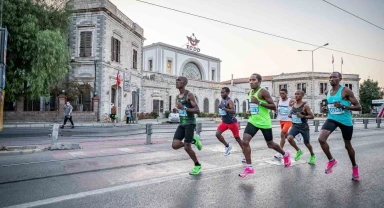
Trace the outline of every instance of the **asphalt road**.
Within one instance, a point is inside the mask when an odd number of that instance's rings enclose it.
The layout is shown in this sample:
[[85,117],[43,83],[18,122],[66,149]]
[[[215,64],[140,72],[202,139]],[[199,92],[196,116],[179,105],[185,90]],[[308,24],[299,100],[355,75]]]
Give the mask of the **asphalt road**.
[[[27,155],[0,157],[0,207],[12,206],[17,207],[383,207],[384,199],[384,183],[381,177],[384,172],[383,164],[384,160],[384,129],[373,129],[356,129],[353,141],[360,170],[361,182],[351,181],[351,165],[338,131],[331,136],[330,141],[331,151],[339,162],[333,173],[329,175],[324,174],[326,159],[316,139],[316,134],[312,132],[312,141],[317,157],[316,165],[308,165],[309,155],[303,144],[298,145],[305,151],[302,159],[289,168],[284,168],[281,162],[273,159],[274,151],[267,148],[260,134],[255,137],[252,145],[255,174],[244,179],[237,176],[242,170],[241,155],[235,142],[226,136],[234,146],[232,154],[227,157],[223,156],[224,148],[212,137],[205,137],[203,150],[197,153],[203,168],[201,174],[197,176],[187,175],[194,165],[183,150],[174,151],[170,147],[170,140],[149,146],[139,145],[124,154],[113,154],[112,149],[103,149],[110,154],[102,156],[93,156],[85,150],[45,152]],[[288,144],[286,149],[293,150]]]

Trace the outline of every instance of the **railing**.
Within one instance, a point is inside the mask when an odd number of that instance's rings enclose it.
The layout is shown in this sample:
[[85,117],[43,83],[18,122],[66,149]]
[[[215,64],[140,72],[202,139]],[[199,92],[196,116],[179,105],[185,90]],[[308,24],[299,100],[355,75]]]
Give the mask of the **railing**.
[[[102,136],[105,137],[128,136],[139,135],[146,135],[146,144],[152,144],[152,134],[173,134],[177,128],[177,124],[151,124],[149,123],[144,125],[133,125],[129,127],[129,131],[122,129],[120,129],[124,131],[119,131],[115,128],[111,129],[109,136]],[[367,124],[376,124],[375,127],[380,129],[383,118],[354,118],[353,121],[354,124],[364,124],[364,129],[368,129],[369,125]],[[203,132],[216,131],[218,124],[211,122],[209,123],[196,123],[196,134],[199,135]],[[62,132],[58,133],[58,126],[54,126],[52,129],[52,144],[57,143],[59,135],[64,136],[67,134],[73,134],[70,132],[60,131]],[[327,119],[313,119],[314,132],[319,132],[319,126],[324,123]],[[238,124],[240,130],[247,124],[247,121],[239,121]],[[89,135],[89,132],[76,132],[77,135],[81,135],[91,137],[94,135]],[[273,120],[274,125],[277,125],[276,120]],[[103,132],[107,134],[110,132]]]

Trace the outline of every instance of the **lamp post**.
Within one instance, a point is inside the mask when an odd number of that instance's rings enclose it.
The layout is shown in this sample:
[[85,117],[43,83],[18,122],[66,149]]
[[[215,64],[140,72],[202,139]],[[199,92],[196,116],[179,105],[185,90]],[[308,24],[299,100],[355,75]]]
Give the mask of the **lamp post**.
[[312,68],[311,79],[312,77],[311,86],[312,91],[311,94],[311,101],[312,99],[311,104],[312,104],[311,107],[314,112],[314,102],[315,104],[314,97],[314,92],[315,94],[314,87],[314,63],[313,52],[319,49],[328,45],[330,44],[327,43],[313,50],[297,50],[300,52],[305,52],[303,51],[311,52],[312,54]]

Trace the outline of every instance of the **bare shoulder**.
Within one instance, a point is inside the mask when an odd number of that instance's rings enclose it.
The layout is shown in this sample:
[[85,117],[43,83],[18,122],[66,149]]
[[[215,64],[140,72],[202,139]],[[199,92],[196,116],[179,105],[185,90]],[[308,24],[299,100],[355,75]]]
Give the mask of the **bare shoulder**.
[[352,90],[348,87],[344,87],[342,91],[342,95],[343,97],[347,97],[354,96],[354,94]]

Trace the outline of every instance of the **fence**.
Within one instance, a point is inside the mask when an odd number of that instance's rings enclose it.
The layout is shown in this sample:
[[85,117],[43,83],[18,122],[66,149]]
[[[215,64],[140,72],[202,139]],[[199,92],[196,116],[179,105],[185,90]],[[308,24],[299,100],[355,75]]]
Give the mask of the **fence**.
[[[150,123],[143,125],[133,125],[129,127],[129,131],[126,129],[121,128],[119,129],[112,128],[109,132],[103,132],[107,135],[99,135],[99,132],[94,132],[94,135],[90,134],[90,132],[76,132],[76,134],[80,136],[91,137],[95,135],[106,137],[126,136],[141,135],[146,135],[146,144],[152,144],[151,138],[153,134],[173,134],[178,126],[177,124],[151,124]],[[381,123],[383,118],[356,118],[352,120],[354,124],[364,124],[364,129],[368,129],[369,124],[376,124],[375,127],[377,128],[381,128]],[[214,133],[217,129],[218,124],[214,122],[196,123],[196,134],[199,135],[203,132],[214,131]],[[319,132],[319,127],[327,120],[323,119],[313,119],[314,132]],[[239,129],[245,128],[247,121],[239,121],[238,123]],[[65,136],[70,136],[74,133],[64,131],[62,130],[58,135]],[[279,127],[279,121],[273,119],[272,124]],[[109,127],[108,125],[103,127]],[[52,135],[56,135],[53,132]]]

